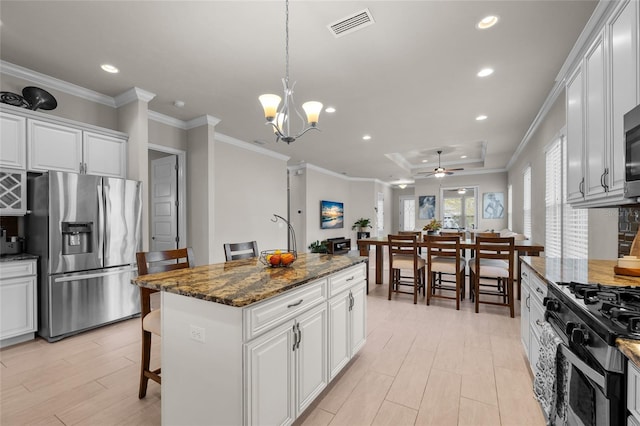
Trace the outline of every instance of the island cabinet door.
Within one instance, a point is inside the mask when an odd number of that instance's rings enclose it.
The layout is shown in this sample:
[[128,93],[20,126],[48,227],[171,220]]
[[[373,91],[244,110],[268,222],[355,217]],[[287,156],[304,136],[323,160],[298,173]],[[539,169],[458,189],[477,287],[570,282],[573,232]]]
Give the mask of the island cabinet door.
[[296,416],[300,415],[326,387],[328,382],[327,365],[327,303],[322,304],[296,319],[296,331],[297,337],[295,353],[296,359],[296,404],[297,408]]
[[331,298],[328,304],[329,308],[329,368],[330,380],[334,378],[348,362],[350,359],[350,337],[349,333],[350,323],[350,291],[346,291]]
[[366,283],[362,282],[361,284],[355,285],[351,291],[352,302],[350,324],[350,338],[351,342],[350,353],[350,357],[354,356],[366,342],[366,304],[367,300],[366,295]]
[[245,381],[246,385],[245,396],[245,423],[249,425],[282,425],[291,424],[295,418],[294,407],[294,347],[296,340],[293,330],[296,323],[293,321],[289,321],[283,325],[269,332],[245,345],[246,372]]

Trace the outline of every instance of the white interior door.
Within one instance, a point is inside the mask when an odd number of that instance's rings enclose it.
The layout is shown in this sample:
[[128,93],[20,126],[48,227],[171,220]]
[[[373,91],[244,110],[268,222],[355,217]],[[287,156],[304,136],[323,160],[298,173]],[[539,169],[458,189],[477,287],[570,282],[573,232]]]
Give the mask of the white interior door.
[[170,250],[178,248],[179,244],[178,233],[178,215],[177,202],[178,198],[177,187],[177,155],[170,155],[165,157],[151,161],[151,238],[150,247],[151,251],[155,251]]
[[412,195],[411,197],[404,197],[400,198],[400,222],[399,231],[413,231],[415,228],[415,199]]

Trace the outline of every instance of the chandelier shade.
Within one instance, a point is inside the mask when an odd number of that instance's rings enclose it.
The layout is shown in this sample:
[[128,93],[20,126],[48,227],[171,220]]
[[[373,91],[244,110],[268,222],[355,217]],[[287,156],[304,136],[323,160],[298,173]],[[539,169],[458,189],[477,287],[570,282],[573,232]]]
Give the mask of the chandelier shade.
[[[276,136],[276,141],[281,140],[289,144],[310,130],[314,129],[319,130],[317,126],[319,120],[319,116],[323,106],[322,102],[312,101],[305,102],[302,106],[306,116],[306,122],[295,106],[293,96],[293,89],[295,82],[289,87],[289,1],[286,0],[286,19],[285,32],[286,36],[285,51],[285,76],[282,80],[284,92],[284,98],[274,94],[264,94],[259,96],[259,100],[264,110],[266,124],[271,125]],[[291,132],[293,112],[301,119],[301,125],[300,130],[296,133]],[[282,107],[280,105],[283,98]]]

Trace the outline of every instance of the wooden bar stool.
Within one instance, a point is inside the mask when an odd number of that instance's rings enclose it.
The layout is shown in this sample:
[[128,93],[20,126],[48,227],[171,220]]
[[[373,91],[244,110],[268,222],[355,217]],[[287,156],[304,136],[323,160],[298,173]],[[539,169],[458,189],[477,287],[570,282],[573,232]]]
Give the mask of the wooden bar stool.
[[224,248],[226,261],[257,257],[259,256],[257,242],[255,241],[249,241],[251,242],[233,243],[225,243]]
[[[420,289],[424,287],[424,280],[425,262],[423,258],[419,256],[418,250],[417,235],[388,235],[389,249],[389,291],[388,298],[390,301],[392,292],[413,294],[414,304],[417,304],[417,295]],[[413,271],[412,281],[403,281],[403,278],[409,278],[401,276],[401,269]],[[400,291],[400,285],[411,286],[413,292]]]
[[[161,309],[151,309],[151,294],[156,293],[157,290],[140,287],[142,343],[142,352],[139,397],[141,399],[145,397],[149,378],[161,385],[161,368],[151,371],[150,367],[151,336],[154,334],[161,337]],[[138,275],[144,275],[178,269],[187,268],[193,268],[195,265],[193,252],[191,248],[183,248],[174,250],[150,252],[138,252],[136,255],[138,270]]]
[[[450,235],[428,235],[424,237],[427,244],[427,279],[426,304],[429,305],[432,297],[451,299],[456,299],[456,310],[460,310],[460,301],[463,293],[464,283],[464,274],[466,262],[460,251],[460,236],[456,234]],[[447,281],[442,279],[442,274],[454,276],[454,281]],[[454,291],[455,296],[449,296],[442,293],[443,290]],[[454,283],[453,287],[444,283]],[[440,289],[440,293],[435,292]]]
[[[475,312],[479,313],[479,303],[508,306],[510,310],[510,316],[514,318],[514,294],[513,281],[514,259],[514,237],[483,237],[477,236],[475,246],[475,257],[469,260],[473,292],[472,296],[475,300]],[[502,299],[502,303],[490,300],[480,300],[480,295],[492,295]],[[487,283],[486,279],[496,279],[496,285]],[[481,286],[490,288],[481,291]],[[481,278],[485,278],[485,282],[480,283]]]

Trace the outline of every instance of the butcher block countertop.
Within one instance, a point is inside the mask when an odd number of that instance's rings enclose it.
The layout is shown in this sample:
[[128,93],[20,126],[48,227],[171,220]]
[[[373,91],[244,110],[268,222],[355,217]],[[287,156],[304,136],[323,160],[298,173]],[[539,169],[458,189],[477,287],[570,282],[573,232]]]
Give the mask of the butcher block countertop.
[[301,253],[293,264],[288,267],[271,268],[261,263],[258,258],[252,258],[171,271],[139,276],[131,282],[137,286],[173,293],[236,307],[243,307],[259,301],[264,300],[286,291],[360,263],[367,262],[368,258],[355,255],[336,255]]
[[542,279],[555,282],[568,282],[572,281],[594,283],[598,283],[617,286],[640,286],[640,277],[627,276],[615,274],[613,269],[618,262],[614,260],[590,260],[535,257],[522,256],[522,261],[530,266]]
[[[619,286],[640,286],[640,277],[627,276],[615,274],[613,268],[618,262],[614,260],[585,260],[550,258],[537,257],[522,257],[522,261],[530,265],[537,274],[543,279],[555,282],[563,281],[568,282],[573,281],[605,284]],[[619,338],[616,341],[616,345],[621,352],[638,367],[640,367],[640,340],[634,340]]]

